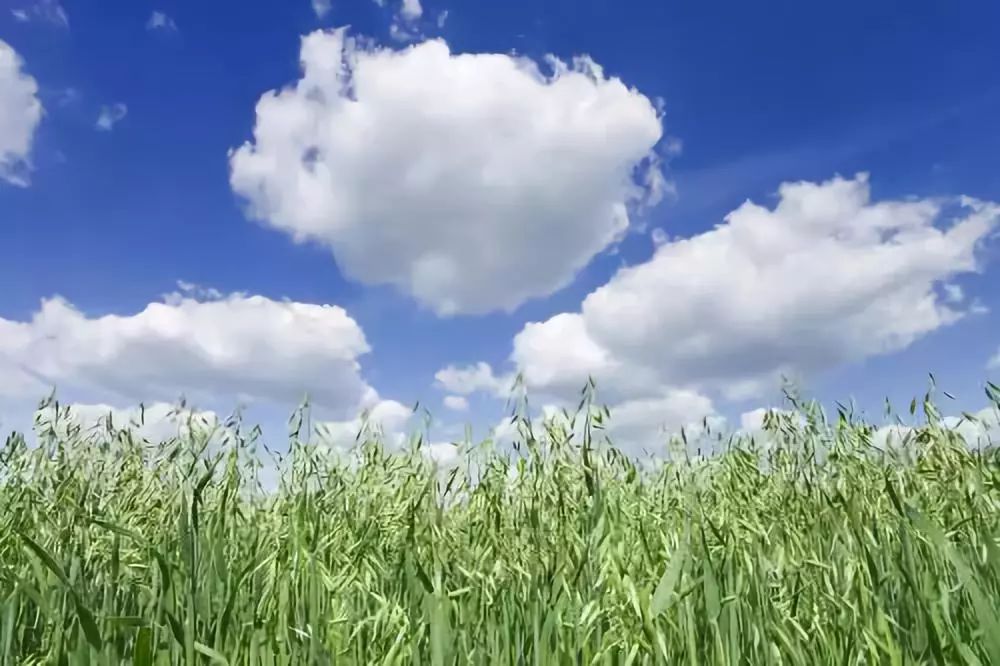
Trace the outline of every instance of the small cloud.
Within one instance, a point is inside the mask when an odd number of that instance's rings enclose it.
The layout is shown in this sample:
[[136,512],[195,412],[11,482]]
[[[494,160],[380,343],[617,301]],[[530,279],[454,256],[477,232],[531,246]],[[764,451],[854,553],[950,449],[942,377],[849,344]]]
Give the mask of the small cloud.
[[63,8],[57,0],[38,0],[28,7],[11,9],[11,13],[15,20],[25,23],[35,21],[45,22],[61,28],[69,28],[69,23],[68,16]]
[[123,119],[127,114],[127,106],[121,102],[115,104],[102,106],[101,110],[95,125],[96,129],[103,131],[111,131],[115,125]]
[[56,96],[56,104],[61,107],[66,107],[77,103],[81,98],[81,93],[76,89],[72,87],[68,87],[58,92]]
[[964,299],[964,292],[961,286],[951,283],[946,283],[941,286],[944,292],[945,299],[948,303],[955,304],[961,303]]
[[1000,369],[1000,348],[997,352],[990,360],[987,365],[987,369]]
[[668,242],[669,238],[666,232],[661,228],[653,228],[650,233],[651,239],[654,245],[658,247]]
[[460,367],[450,365],[438,371],[435,375],[436,386],[453,394],[466,395],[482,391],[499,395],[504,395],[511,385],[511,378],[506,376],[499,377],[495,375],[491,366],[484,362],[480,362],[475,365]]
[[165,295],[164,300],[168,302],[179,302],[185,298],[193,298],[201,302],[221,300],[225,296],[218,290],[212,287],[207,288],[197,284],[182,280],[177,280],[176,285],[179,291],[174,293]]
[[449,14],[449,10],[442,10],[438,15],[436,22],[438,28],[443,29],[448,18]]
[[153,11],[146,24],[146,29],[150,31],[176,32],[178,29],[175,21],[168,15],[160,11]]
[[402,4],[400,13],[403,18],[408,21],[414,21],[420,18],[423,13],[423,9],[420,0],[402,0]]
[[[679,156],[683,151],[683,141],[677,137],[667,136],[662,141],[661,151],[666,157],[670,158]],[[662,98],[657,98],[658,102],[657,104],[658,112],[662,115],[665,107],[665,103]]]
[[465,397],[456,395],[449,395],[444,398],[443,403],[446,408],[455,411],[467,411],[469,407],[468,401]]
[[390,36],[393,40],[401,42],[414,41],[418,40],[420,38],[420,34],[411,27],[395,19],[390,26]]
[[[423,15],[423,9],[420,0],[402,0],[398,11],[391,21],[389,33],[392,39],[399,42],[418,41],[422,36],[416,24]],[[384,0],[374,0],[381,7],[385,6]]]
[[318,18],[322,19],[331,11],[332,7],[331,0],[312,0],[311,4],[314,12]]

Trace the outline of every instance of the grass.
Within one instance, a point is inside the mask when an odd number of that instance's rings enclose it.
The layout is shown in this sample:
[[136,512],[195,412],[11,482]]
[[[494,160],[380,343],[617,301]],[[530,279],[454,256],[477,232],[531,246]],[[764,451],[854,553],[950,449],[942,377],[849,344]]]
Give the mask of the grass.
[[828,422],[813,404],[800,407],[804,418],[769,416],[766,448],[740,439],[712,458],[637,465],[599,440],[607,414],[584,401],[577,429],[553,421],[536,433],[525,419],[517,453],[470,449],[455,469],[436,469],[414,440],[410,451],[386,451],[374,435],[361,442],[353,458],[340,458],[295,438],[276,490],[261,493],[254,433],[211,440],[204,433],[152,447],[124,431],[73,433],[42,423],[38,447],[12,435],[0,451],[0,663],[7,664],[638,664],[1000,664],[1000,458],[994,449],[973,451],[941,424],[928,400],[926,420],[893,456],[870,447],[873,428],[843,413]]

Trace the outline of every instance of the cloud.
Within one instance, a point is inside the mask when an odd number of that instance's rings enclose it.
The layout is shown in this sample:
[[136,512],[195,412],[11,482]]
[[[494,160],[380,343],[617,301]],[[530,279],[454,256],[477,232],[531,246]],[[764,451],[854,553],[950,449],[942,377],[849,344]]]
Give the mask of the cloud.
[[51,405],[36,413],[36,420],[59,433],[77,432],[83,436],[92,436],[111,431],[126,429],[138,437],[152,443],[164,442],[174,438],[185,438],[195,433],[209,434],[221,429],[220,419],[214,411],[197,410],[165,402],[157,402],[143,407],[121,408],[106,404],[75,403],[60,407],[58,413]]
[[77,104],[83,96],[78,89],[71,87],[67,87],[57,92],[56,104],[61,107],[68,107]]
[[389,33],[390,37],[395,41],[403,43],[408,42],[416,42],[424,37],[415,24],[405,20],[400,16],[395,16],[390,24]]
[[12,16],[19,22],[41,21],[62,28],[69,28],[69,22],[68,15],[57,0],[37,0],[32,4],[26,7],[11,9]]
[[439,29],[443,29],[446,23],[449,16],[449,10],[442,10],[438,15],[436,19],[436,24]]
[[29,185],[30,155],[35,131],[43,116],[43,108],[37,96],[38,88],[36,81],[23,70],[24,63],[18,54],[6,43],[0,40],[0,180],[14,185],[25,186]]
[[771,408],[759,408],[742,413],[740,419],[740,428],[741,432],[749,434],[756,433],[764,430],[764,424],[768,415],[776,413],[781,414],[792,414],[789,411]]
[[462,367],[450,365],[438,371],[435,376],[437,386],[454,394],[467,395],[480,391],[499,395],[507,392],[511,389],[512,378],[495,376],[490,365],[484,362],[479,362],[478,364]]
[[942,287],[945,299],[948,303],[957,304],[963,301],[965,297],[964,291],[961,286],[956,284],[947,283],[942,285]]
[[115,103],[114,105],[103,105],[95,125],[96,128],[101,131],[111,131],[116,124],[126,117],[128,109],[126,105],[122,103]]
[[[423,9],[420,0],[400,0],[397,11],[393,15],[390,25],[389,32],[391,38],[396,41],[403,42],[415,41],[422,38],[418,23],[423,14]],[[373,0],[377,6],[384,8],[386,4],[386,0]]]
[[467,411],[469,407],[468,401],[465,397],[456,395],[448,395],[443,400],[443,404],[447,409],[455,411]]
[[565,286],[597,254],[615,243],[629,228],[630,212],[648,196],[649,169],[659,168],[651,153],[663,134],[659,115],[651,101],[583,56],[568,64],[549,57],[546,68],[526,58],[500,54],[453,54],[444,40],[430,40],[399,51],[360,43],[339,30],[313,33],[302,40],[302,78],[289,88],[264,94],[257,105],[253,139],[230,153],[232,189],[246,200],[248,215],[286,233],[299,242],[314,241],[330,248],[345,276],[362,283],[394,285],[441,315],[511,310],[530,298],[546,296]]
[[692,435],[702,434],[704,420],[709,419],[714,430],[724,422],[716,413],[710,398],[689,390],[668,390],[661,396],[626,401],[610,407],[610,416],[605,433],[610,441],[621,451],[630,455],[649,456],[663,456],[671,437],[675,436],[683,429]]
[[160,11],[153,11],[146,24],[146,29],[150,31],[176,32],[178,28],[174,20],[166,14]]
[[120,404],[171,402],[183,396],[200,404],[244,402],[292,408],[308,393],[312,404],[334,415],[348,416],[379,400],[376,392],[361,378],[358,357],[370,351],[364,333],[341,307],[272,300],[262,296],[235,294],[213,300],[201,300],[177,292],[135,314],[89,317],[59,297],[47,299],[28,321],[0,320],[0,402],[43,397],[54,385],[63,399]]
[[423,9],[420,0],[402,0],[400,15],[404,20],[411,21],[417,21],[423,14]]
[[317,423],[314,429],[318,438],[316,442],[340,451],[347,451],[357,443],[361,434],[379,435],[386,446],[399,450],[405,445],[414,420],[413,409],[393,400],[381,400],[364,413],[352,419],[341,421],[328,421]]
[[1000,410],[996,407],[989,407],[970,415],[972,418],[950,416],[942,419],[942,425],[953,430],[966,441],[967,445],[973,448],[984,448],[991,446],[1000,445]]
[[[640,459],[662,458],[684,431],[689,445],[688,453],[709,452],[715,442],[710,436],[724,432],[726,420],[716,412],[710,398],[688,390],[665,390],[661,394],[645,398],[620,402],[609,406],[609,417],[591,431],[594,442],[609,442],[622,453]],[[548,437],[545,428],[546,422],[552,423],[571,433],[579,444],[584,431],[584,412],[576,412],[579,402],[545,403],[538,414],[531,418],[531,429],[536,438]],[[518,423],[506,418],[492,429],[491,438],[496,445],[504,449],[510,449],[514,442],[524,442]]]
[[585,297],[579,312],[561,314],[541,323],[530,323],[515,337],[512,361],[523,371],[528,387],[564,393],[592,374],[601,386],[627,397],[643,396],[658,386],[679,386],[718,391],[730,398],[754,396],[765,387],[776,387],[782,373],[792,378],[812,375],[837,365],[900,350],[919,338],[959,320],[969,312],[940,294],[937,286],[960,274],[981,270],[977,251],[998,222],[1000,207],[967,198],[939,200],[872,201],[867,175],[849,179],[837,178],[821,183],[785,183],[780,187],[778,204],[771,210],[747,201],[710,232],[662,243],[648,262],[621,270],[606,284]]
[[318,18],[322,19],[331,11],[332,7],[331,0],[312,0],[311,4],[314,12]]

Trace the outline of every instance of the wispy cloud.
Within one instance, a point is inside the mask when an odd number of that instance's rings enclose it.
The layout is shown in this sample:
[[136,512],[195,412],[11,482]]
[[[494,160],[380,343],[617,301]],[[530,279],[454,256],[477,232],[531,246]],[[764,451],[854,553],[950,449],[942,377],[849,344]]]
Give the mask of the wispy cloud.
[[314,12],[318,18],[323,18],[332,10],[331,0],[312,0],[312,7]]
[[56,104],[61,107],[65,107],[73,105],[79,102],[82,96],[79,90],[73,87],[67,87],[57,92],[59,93],[55,94]]
[[159,11],[153,11],[146,24],[146,29],[150,31],[177,32],[178,28],[175,21],[169,16],[163,12]]
[[32,5],[11,9],[12,16],[20,22],[42,21],[63,28],[69,28],[69,21],[67,13],[57,0],[37,0]]
[[126,105],[122,103],[102,106],[101,110],[95,125],[98,130],[103,131],[111,131],[115,125],[123,119],[127,114],[128,109]]

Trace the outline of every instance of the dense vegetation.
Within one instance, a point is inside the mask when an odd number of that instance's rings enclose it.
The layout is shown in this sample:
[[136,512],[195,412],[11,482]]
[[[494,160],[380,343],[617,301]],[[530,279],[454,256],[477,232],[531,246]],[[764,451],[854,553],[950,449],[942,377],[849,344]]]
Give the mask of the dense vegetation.
[[800,418],[772,415],[762,436],[730,441],[720,456],[637,465],[599,440],[606,413],[585,402],[574,429],[553,420],[542,431],[523,419],[518,450],[470,449],[457,467],[436,468],[415,437],[409,451],[387,451],[373,434],[348,459],[294,438],[276,490],[260,491],[258,445],[253,436],[200,433],[154,446],[123,430],[73,433],[42,422],[37,446],[13,435],[0,450],[0,663],[7,664],[624,664],[1000,664],[1000,459],[994,449],[972,448],[941,424],[928,401],[921,424],[895,451],[872,448],[873,428],[843,412],[828,420],[814,404],[799,407]]

